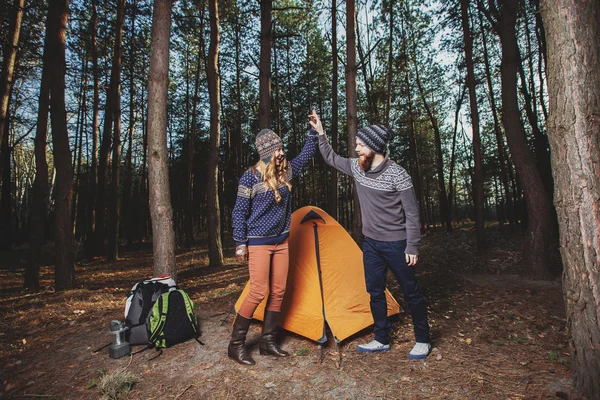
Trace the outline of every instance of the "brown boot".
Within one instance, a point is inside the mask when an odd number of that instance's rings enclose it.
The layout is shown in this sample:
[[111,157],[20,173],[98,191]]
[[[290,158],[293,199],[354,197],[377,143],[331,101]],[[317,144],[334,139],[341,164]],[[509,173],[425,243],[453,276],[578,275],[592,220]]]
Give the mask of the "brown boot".
[[245,339],[252,319],[245,318],[237,313],[233,329],[231,340],[228,347],[228,357],[237,362],[244,365],[254,365],[255,363],[245,347]]
[[289,353],[279,347],[276,342],[277,330],[281,312],[268,311],[267,309],[265,312],[262,334],[259,346],[260,354],[263,355],[271,355],[281,357],[289,356]]

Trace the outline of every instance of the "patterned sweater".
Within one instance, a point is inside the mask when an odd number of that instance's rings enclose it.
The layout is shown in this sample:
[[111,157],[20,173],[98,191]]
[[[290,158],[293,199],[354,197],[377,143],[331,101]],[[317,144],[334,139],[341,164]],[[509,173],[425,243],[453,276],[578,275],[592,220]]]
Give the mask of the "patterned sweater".
[[340,171],[354,178],[360,203],[362,218],[362,231],[365,236],[380,241],[394,241],[407,240],[405,253],[417,255],[421,236],[418,204],[411,179],[406,170],[398,165],[387,157],[381,164],[366,172],[360,168],[357,158],[342,158],[334,152],[325,135],[320,135],[319,140],[320,151],[326,163]]
[[[232,213],[233,227],[233,237],[237,245],[245,244],[250,245],[261,245],[282,243],[289,235],[292,210],[291,193],[286,185],[279,185],[278,189],[281,197],[280,203],[275,202],[274,192],[266,187],[263,182],[262,176],[259,171],[250,168],[240,178],[235,206]],[[307,138],[301,153],[290,162],[290,167],[285,177],[286,181],[290,182],[295,177],[299,175],[302,169],[316,153],[318,140],[316,132],[311,130]]]

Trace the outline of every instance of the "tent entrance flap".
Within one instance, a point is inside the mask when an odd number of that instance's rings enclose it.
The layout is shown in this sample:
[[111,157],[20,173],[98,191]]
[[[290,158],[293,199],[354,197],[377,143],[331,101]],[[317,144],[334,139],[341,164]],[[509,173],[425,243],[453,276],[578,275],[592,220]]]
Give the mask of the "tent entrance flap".
[[[320,260],[319,239],[318,224],[313,221],[314,236],[315,242],[316,268],[317,266],[322,307],[322,314],[324,322],[323,327],[323,335],[318,341],[319,343],[323,343],[328,340],[326,334],[327,320],[324,296],[321,264]],[[318,217],[322,219],[316,212],[312,211],[304,217],[303,222],[305,221],[307,217],[311,214],[317,215]]]

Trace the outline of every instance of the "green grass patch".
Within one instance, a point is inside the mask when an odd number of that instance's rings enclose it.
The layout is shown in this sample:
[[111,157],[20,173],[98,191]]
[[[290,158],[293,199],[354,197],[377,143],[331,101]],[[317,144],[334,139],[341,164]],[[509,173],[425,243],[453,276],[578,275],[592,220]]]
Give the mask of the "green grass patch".
[[308,348],[304,347],[302,347],[296,352],[296,356],[304,356],[309,354],[309,352]]

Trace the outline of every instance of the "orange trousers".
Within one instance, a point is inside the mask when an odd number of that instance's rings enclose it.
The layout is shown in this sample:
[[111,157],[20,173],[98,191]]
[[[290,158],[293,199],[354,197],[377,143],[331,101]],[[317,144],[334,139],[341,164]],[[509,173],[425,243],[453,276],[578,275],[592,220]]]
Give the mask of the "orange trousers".
[[242,317],[251,319],[255,310],[269,291],[269,296],[265,310],[274,311],[280,311],[282,302],[286,287],[289,264],[289,258],[288,241],[286,240],[278,244],[268,245],[248,246],[249,262],[250,290],[248,295],[244,300],[240,308],[239,313]]

